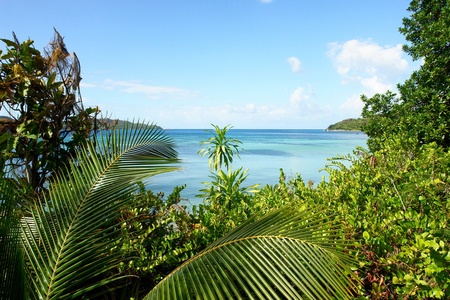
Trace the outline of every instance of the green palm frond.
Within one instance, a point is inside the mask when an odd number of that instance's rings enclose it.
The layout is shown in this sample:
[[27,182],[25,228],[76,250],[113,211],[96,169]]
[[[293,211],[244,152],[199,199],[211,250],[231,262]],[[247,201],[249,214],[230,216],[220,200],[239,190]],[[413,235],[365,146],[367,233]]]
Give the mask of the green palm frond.
[[0,169],[0,299],[22,299],[24,296],[24,281],[25,275],[23,269],[23,259],[20,241],[20,225],[16,202],[18,198],[17,187],[16,182],[11,178],[4,177],[4,173]]
[[298,299],[351,299],[356,286],[353,280],[354,276],[347,266],[353,260],[343,251],[349,246],[343,235],[343,230],[334,222],[320,217],[323,212],[314,212],[303,204],[296,204],[276,210],[255,221],[251,219],[211,245],[205,250],[184,263],[161,282],[147,295],[145,299]]
[[120,263],[121,259],[116,255],[109,255],[110,248],[117,242],[114,221],[124,207],[132,206],[131,197],[127,197],[133,190],[137,181],[142,181],[155,174],[176,170],[177,154],[170,139],[157,126],[134,126],[104,133],[94,141],[89,142],[86,148],[78,153],[78,163],[70,162],[71,173],[69,177],[58,176],[49,188],[49,196],[34,204],[31,210],[31,218],[26,219],[22,232],[29,282],[32,292],[31,298],[52,299],[63,299],[79,297],[89,292],[95,292],[97,288],[116,279],[108,278],[105,274]]

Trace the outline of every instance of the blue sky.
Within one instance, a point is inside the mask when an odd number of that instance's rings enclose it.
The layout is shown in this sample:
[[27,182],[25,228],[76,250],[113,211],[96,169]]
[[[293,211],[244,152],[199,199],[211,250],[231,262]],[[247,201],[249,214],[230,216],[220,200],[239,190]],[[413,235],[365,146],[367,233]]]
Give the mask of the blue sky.
[[30,38],[34,40],[39,51],[53,38],[53,26],[64,36],[68,50],[76,53],[81,62],[83,80],[81,90],[85,106],[98,106],[104,113],[113,118],[153,121],[165,128],[210,128],[211,123],[223,126],[230,124],[237,128],[325,128],[330,124],[346,118],[359,116],[362,108],[360,94],[370,95],[395,89],[396,84],[405,80],[419,66],[419,62],[414,62],[400,49],[405,40],[398,30],[407,15],[408,0],[319,0],[315,1],[293,0],[226,0],[68,1],[8,1],[0,0],[3,14],[0,24],[0,37],[10,39],[13,30],[21,41]]

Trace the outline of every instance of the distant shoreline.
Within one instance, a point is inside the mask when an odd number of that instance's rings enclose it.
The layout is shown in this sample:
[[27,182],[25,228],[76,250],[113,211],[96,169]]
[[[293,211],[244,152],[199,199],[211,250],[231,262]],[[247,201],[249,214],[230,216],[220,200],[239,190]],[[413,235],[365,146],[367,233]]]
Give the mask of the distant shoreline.
[[360,130],[353,130],[337,129],[324,129],[324,131],[333,131],[348,132],[360,132],[364,133],[364,131]]
[[324,130],[327,131],[361,131],[362,133],[362,128],[367,125],[368,119],[361,118],[355,119],[349,118],[329,126]]

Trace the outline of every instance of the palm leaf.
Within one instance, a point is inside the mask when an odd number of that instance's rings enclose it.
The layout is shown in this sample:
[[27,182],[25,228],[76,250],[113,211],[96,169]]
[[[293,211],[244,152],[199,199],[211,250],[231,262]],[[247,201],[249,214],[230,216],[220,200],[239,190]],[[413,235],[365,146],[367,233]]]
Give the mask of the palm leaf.
[[17,209],[18,207],[16,202],[18,198],[16,181],[11,178],[4,177],[5,174],[0,170],[0,299],[22,299],[24,296],[24,279],[25,275],[23,269],[23,259],[20,241],[20,224]]
[[323,217],[323,212],[315,212],[304,205],[298,203],[274,211],[255,221],[254,217],[223,237],[173,271],[148,294],[145,299],[277,299],[351,299],[356,286],[353,282],[355,277],[346,265],[354,261],[342,251],[349,246],[343,235],[343,231],[338,224]]
[[133,206],[128,196],[133,190],[137,181],[142,181],[153,175],[178,169],[174,165],[177,161],[177,154],[170,139],[157,126],[133,126],[118,130],[105,132],[97,139],[88,143],[86,148],[78,152],[78,163],[70,163],[71,177],[58,176],[49,188],[49,196],[31,206],[31,216],[22,228],[23,243],[26,257],[29,282],[32,292],[31,298],[54,299],[63,299],[79,297],[89,292],[99,292],[98,288],[117,278],[108,278],[105,274],[120,263],[121,259],[116,255],[109,255],[109,251],[117,242],[114,221],[124,207]]

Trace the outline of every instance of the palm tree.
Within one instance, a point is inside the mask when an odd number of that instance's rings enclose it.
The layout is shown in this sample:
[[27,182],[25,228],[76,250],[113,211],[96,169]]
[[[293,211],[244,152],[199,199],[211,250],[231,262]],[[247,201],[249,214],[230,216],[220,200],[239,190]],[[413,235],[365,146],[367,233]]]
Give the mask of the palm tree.
[[[21,230],[21,240],[17,241],[18,235],[2,234],[0,241],[15,241],[14,245],[20,245],[24,255],[24,268],[26,275],[27,297],[33,299],[95,298],[107,292],[105,286],[121,278],[108,276],[108,272],[121,262],[121,257],[110,252],[118,240],[114,222],[124,208],[134,205],[128,196],[133,190],[136,182],[144,180],[150,176],[176,169],[177,158],[171,140],[155,127],[145,127],[139,126],[103,134],[95,143],[89,142],[84,150],[80,150],[77,163],[70,163],[71,176],[57,176],[49,189],[49,196],[27,206],[28,215],[18,223],[11,222],[11,229],[17,223]],[[347,245],[338,224],[323,218],[321,213],[299,201],[291,206],[274,211],[260,218],[256,216],[243,224],[182,265],[158,285],[146,298],[166,299],[205,298],[281,298],[314,299],[349,298],[355,286],[351,280],[352,274],[346,266],[350,261],[349,256],[342,251]],[[13,273],[1,271],[2,277]],[[5,267],[2,260],[1,269]]]
[[210,139],[201,142],[201,145],[207,145],[206,148],[200,150],[197,154],[202,154],[202,157],[208,154],[209,162],[208,167],[216,171],[221,169],[223,163],[228,170],[229,165],[233,162],[233,155],[236,154],[239,158],[239,149],[243,149],[239,146],[241,142],[234,138],[227,138],[226,133],[232,128],[229,124],[222,129],[220,129],[218,125],[210,124],[214,127],[214,131],[205,130],[211,133],[214,135]]

